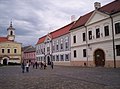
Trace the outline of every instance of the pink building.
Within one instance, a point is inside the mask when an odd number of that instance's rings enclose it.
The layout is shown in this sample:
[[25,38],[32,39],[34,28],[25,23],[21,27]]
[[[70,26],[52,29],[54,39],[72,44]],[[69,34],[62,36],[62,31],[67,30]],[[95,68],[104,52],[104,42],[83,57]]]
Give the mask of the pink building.
[[23,47],[22,51],[23,49],[22,54],[22,60],[31,62],[35,62],[36,60],[36,55],[35,48],[32,46],[25,46],[27,47]]

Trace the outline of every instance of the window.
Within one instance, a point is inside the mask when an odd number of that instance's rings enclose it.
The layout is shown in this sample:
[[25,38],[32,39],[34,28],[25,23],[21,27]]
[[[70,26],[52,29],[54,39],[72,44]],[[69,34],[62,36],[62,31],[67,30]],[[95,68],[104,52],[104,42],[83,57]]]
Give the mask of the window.
[[109,36],[109,26],[105,26],[104,28],[105,36]]
[[89,38],[90,41],[92,38],[92,31],[90,31],[88,32]]
[[120,56],[120,45],[116,45],[116,52],[117,56]]
[[51,56],[53,57],[52,60],[53,61],[55,61],[55,55]]
[[59,61],[59,55],[56,55],[56,61]]
[[50,47],[47,47],[47,52],[49,52],[50,51]]
[[6,50],[2,49],[2,53],[5,53],[5,51]]
[[58,43],[56,46],[56,50],[58,50]]
[[10,53],[10,49],[7,49],[7,53]]
[[55,42],[53,40],[53,43],[52,50],[55,51]]
[[10,31],[10,35],[13,35],[13,31]]
[[84,32],[83,34],[83,41],[86,41],[86,38],[84,37],[86,37]]
[[68,37],[66,37],[65,40],[65,48],[68,49]]
[[119,34],[120,32],[120,21],[119,23],[115,23],[115,34]]
[[64,56],[63,55],[59,55],[61,56],[61,61],[64,61]]
[[74,50],[74,58],[76,58],[77,57],[76,50]]
[[61,44],[60,45],[61,47],[59,48],[63,49],[63,39],[61,39]]
[[65,54],[65,61],[69,61],[69,54]]
[[100,29],[98,27],[96,30],[96,38],[100,38]]
[[63,43],[61,43],[61,49],[63,49]]
[[58,43],[58,39],[57,41],[56,48],[57,51],[59,48]]
[[76,43],[76,36],[73,36],[73,43]]
[[86,49],[83,49],[83,57],[86,57]]
[[14,53],[17,53],[17,49],[14,49]]

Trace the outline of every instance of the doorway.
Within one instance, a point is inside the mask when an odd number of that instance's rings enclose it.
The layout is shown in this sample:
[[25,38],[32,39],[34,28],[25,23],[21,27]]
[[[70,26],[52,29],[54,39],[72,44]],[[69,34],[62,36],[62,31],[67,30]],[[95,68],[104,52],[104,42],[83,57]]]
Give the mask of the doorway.
[[7,59],[4,59],[3,61],[3,65],[7,65]]
[[47,59],[47,64],[50,65],[51,65],[50,56],[48,56]]
[[104,67],[105,63],[105,54],[103,50],[99,49],[97,49],[94,53],[95,62],[95,66],[98,67],[99,66]]

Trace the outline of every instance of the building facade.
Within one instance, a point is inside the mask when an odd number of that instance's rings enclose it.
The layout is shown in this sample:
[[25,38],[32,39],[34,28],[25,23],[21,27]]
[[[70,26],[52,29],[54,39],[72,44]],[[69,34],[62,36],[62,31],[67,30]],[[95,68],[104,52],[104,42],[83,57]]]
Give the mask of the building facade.
[[72,28],[70,34],[71,32],[71,63],[72,65],[85,66],[97,66],[116,67],[120,67],[120,0],[116,0],[112,2],[102,7],[101,7],[100,3],[97,2],[93,5],[95,5],[95,10],[82,16],[77,20],[75,24]]
[[40,38],[39,39],[36,45],[36,57],[38,62],[44,61],[45,62],[49,65],[50,65],[51,61],[53,61],[55,65],[70,65],[71,54],[70,53],[70,35],[69,31],[73,25],[75,23],[73,22],[59,29],[48,34],[47,35]]
[[15,41],[15,30],[12,26],[12,22],[11,21],[10,27],[7,29],[8,33],[7,37],[0,37],[0,63],[6,65],[9,63],[20,63],[21,61],[21,45],[23,44],[16,42]]
[[[82,16],[76,21],[66,26],[48,34],[40,38],[39,39],[36,45],[36,53],[37,61],[45,61],[48,65],[52,60],[57,65],[62,65],[81,66],[88,66],[93,67],[97,66],[104,67],[120,67],[120,0],[116,0],[106,5],[101,7],[101,3],[97,2],[94,3],[95,10],[92,11]],[[65,30],[65,28],[67,29],[69,30]]]
[[27,47],[23,47],[22,50],[22,60],[24,60],[26,62],[35,63],[36,59],[36,49],[32,46],[25,46]]

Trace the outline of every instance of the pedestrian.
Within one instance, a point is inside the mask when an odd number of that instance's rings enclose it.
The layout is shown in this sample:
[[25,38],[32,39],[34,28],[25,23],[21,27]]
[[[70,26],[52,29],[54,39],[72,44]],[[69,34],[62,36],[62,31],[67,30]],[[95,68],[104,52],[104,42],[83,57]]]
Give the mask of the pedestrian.
[[25,64],[23,60],[21,64],[22,72],[23,74],[25,70]]
[[29,72],[29,62],[27,60],[26,67],[26,72]]
[[47,66],[45,62],[44,63],[44,68],[45,70]]
[[43,69],[43,65],[45,65],[41,62],[43,61],[40,62],[41,68],[42,69]]
[[53,69],[54,64],[52,60],[51,63],[51,68]]
[[38,66],[37,60],[35,63],[36,70]]

